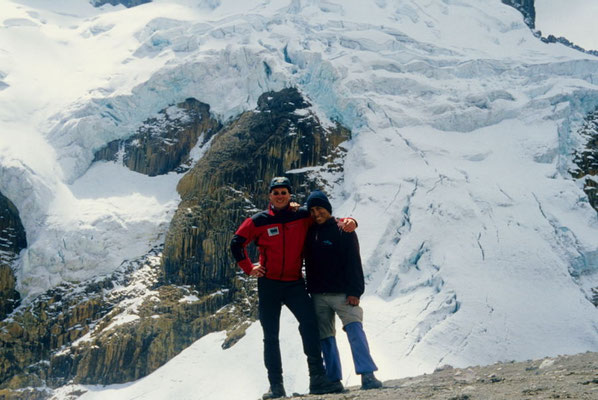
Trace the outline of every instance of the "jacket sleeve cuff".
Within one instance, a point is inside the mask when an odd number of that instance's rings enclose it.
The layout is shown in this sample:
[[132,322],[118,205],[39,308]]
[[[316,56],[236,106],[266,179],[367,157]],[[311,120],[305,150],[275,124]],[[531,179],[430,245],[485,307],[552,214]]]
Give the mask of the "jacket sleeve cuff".
[[251,261],[247,258],[238,262],[239,267],[247,274],[249,275],[253,269],[253,265]]

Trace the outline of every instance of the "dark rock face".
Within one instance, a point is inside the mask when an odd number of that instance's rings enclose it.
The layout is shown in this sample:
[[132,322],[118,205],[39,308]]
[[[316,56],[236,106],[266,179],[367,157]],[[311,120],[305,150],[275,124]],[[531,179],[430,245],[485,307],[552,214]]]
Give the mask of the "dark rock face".
[[524,22],[534,31],[534,35],[545,43],[560,43],[579,51],[596,56],[598,56],[598,51],[591,49],[585,49],[575,44],[564,37],[556,37],[550,34],[546,37],[542,36],[542,31],[535,31],[535,9],[534,0],[502,0],[502,3],[513,7],[520,11],[524,18]]
[[157,117],[146,120],[134,135],[125,140],[118,140],[108,143],[106,147],[96,153],[94,161],[104,160],[115,161],[121,157],[124,164],[131,170],[151,176],[165,174],[173,170],[184,171],[189,168],[181,165],[188,161],[190,151],[196,144],[198,140],[207,141],[221,128],[220,122],[211,117],[208,105],[191,98],[159,112]]
[[4,319],[18,305],[20,298],[19,294],[15,289],[16,281],[11,266],[21,250],[27,247],[26,234],[20,219],[19,213],[13,203],[0,192],[0,320]]
[[563,37],[558,37],[558,38],[553,35],[548,35],[548,37],[542,37],[540,38],[543,42],[548,43],[560,43],[564,45],[572,48],[579,51],[596,56],[598,56],[598,50],[587,50],[571,42],[567,39]]
[[[282,175],[291,170],[305,167],[322,165],[333,158],[333,154],[338,145],[349,138],[349,131],[339,126],[328,130],[323,128],[316,116],[308,111],[308,104],[296,89],[265,93],[259,98],[257,110],[246,112],[223,129],[204,156],[188,174],[181,179],[177,189],[181,195],[182,201],[172,221],[166,240],[163,258],[164,277],[167,282],[192,286],[203,292],[229,286],[239,270],[230,253],[229,244],[234,232],[243,219],[266,207],[268,183],[272,177]],[[296,189],[311,185],[304,174],[289,174]]]
[[580,134],[587,140],[584,148],[580,151],[575,153],[573,160],[577,167],[571,173],[577,179],[583,180],[584,186],[584,190],[588,197],[590,203],[594,209],[598,210],[598,109],[587,116],[584,124],[580,130]]
[[520,11],[523,15],[525,23],[532,29],[535,29],[535,11],[534,0],[502,0],[503,3],[513,7]]
[[134,7],[142,4],[149,3],[153,0],[90,0],[91,4],[95,7],[99,7],[104,5],[106,4],[117,5],[121,4],[128,8]]

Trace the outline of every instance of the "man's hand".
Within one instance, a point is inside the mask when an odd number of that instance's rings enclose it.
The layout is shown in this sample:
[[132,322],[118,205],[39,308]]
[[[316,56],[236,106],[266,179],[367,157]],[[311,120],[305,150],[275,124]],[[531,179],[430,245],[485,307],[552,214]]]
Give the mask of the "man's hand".
[[291,211],[296,211],[300,208],[300,204],[296,202],[292,201],[289,204],[290,209],[291,207]]
[[360,302],[360,300],[358,297],[354,296],[347,296],[346,300],[346,304],[354,306],[358,306]]
[[254,264],[253,268],[249,275],[257,277],[263,277],[265,273],[265,269],[259,264]]
[[337,225],[344,231],[349,233],[355,231],[355,230],[357,226],[355,220],[351,218],[347,218],[339,220],[338,219]]

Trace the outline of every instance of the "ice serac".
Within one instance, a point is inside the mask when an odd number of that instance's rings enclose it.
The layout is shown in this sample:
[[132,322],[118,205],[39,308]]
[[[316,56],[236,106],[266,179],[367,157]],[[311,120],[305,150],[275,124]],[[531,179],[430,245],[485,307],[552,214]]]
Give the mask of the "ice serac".
[[160,111],[156,117],[146,120],[135,134],[126,139],[111,141],[102,149],[96,152],[94,160],[122,161],[130,170],[150,176],[160,175],[183,168],[182,164],[190,162],[190,152],[200,139],[204,145],[222,125],[210,115],[210,106],[195,99],[189,98],[183,102]]
[[[339,125],[327,128],[323,127],[316,115],[309,109],[310,105],[295,88],[289,88],[281,91],[264,93],[258,100],[257,110],[245,112],[231,124],[227,125],[214,141],[206,154],[179,183],[178,188],[182,200],[172,222],[166,238],[163,260],[164,276],[167,281],[178,284],[192,285],[202,291],[207,291],[229,287],[239,271],[229,251],[229,243],[234,232],[243,219],[264,208],[267,203],[267,183],[272,177],[286,174],[290,171],[308,167],[322,167],[324,163],[333,161],[340,144],[349,138],[349,131]],[[306,172],[289,175],[299,193],[307,191],[315,182],[308,183]]]
[[21,250],[27,247],[26,234],[20,218],[19,213],[13,203],[0,192],[0,320],[4,319],[18,304],[20,299],[20,295],[16,290],[16,282],[12,267]]

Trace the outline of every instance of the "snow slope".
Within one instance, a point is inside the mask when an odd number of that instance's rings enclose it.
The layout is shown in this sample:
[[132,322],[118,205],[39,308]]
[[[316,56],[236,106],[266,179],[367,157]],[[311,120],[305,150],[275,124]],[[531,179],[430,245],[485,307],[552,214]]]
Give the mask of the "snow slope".
[[[65,279],[81,279],[113,270],[125,259],[136,257],[160,241],[178,199],[174,189],[179,175],[148,178],[110,163],[91,164],[94,151],[113,139],[128,137],[145,118],[189,96],[206,103],[223,120],[253,106],[261,92],[299,86],[326,119],[337,119],[353,130],[342,186],[330,187],[335,214],[356,216],[368,285],[364,300],[366,331],[383,380],[427,372],[442,364],[461,366],[598,349],[598,310],[588,300],[591,287],[598,286],[598,219],[578,184],[568,176],[570,152],[581,143],[575,132],[585,114],[598,106],[598,59],[557,44],[543,44],[528,30],[518,12],[498,1],[466,0],[281,0],[236,2],[231,0],[162,0],[129,9],[107,6],[95,10],[82,1],[69,0],[54,6],[40,0],[10,0],[2,4],[0,25],[0,190],[19,207],[31,246],[21,255],[17,273],[20,291],[31,296]],[[186,393],[180,398],[255,398],[267,388],[262,362],[259,326],[254,326],[239,344],[228,350],[220,350],[221,334],[204,338],[150,376],[135,383],[107,388],[91,388],[83,398],[167,398],[171,392]],[[292,316],[285,314],[283,351],[287,392],[307,390],[306,370]],[[340,338],[346,384],[356,384],[345,339]]]

